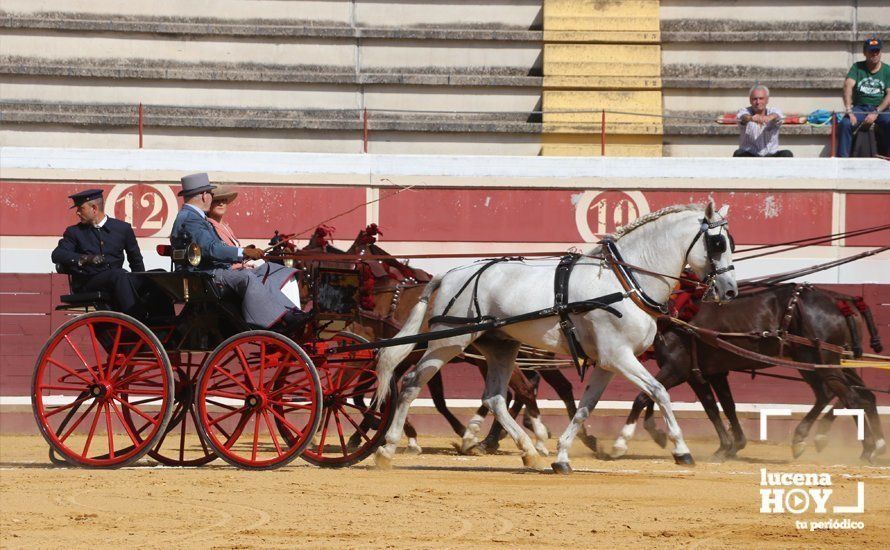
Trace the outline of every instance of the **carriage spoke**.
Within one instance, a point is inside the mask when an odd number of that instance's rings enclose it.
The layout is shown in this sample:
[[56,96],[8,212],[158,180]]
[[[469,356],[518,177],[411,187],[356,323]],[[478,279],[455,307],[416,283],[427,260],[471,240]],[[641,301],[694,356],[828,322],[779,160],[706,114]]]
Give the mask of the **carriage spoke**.
[[209,391],[205,394],[212,397],[218,397],[230,399],[243,400],[245,395],[240,395],[226,392],[218,391]]
[[294,426],[282,415],[277,412],[274,408],[269,409],[274,416],[280,420],[286,427],[301,438],[305,437],[304,436],[304,431],[300,430]]
[[87,456],[95,431],[99,418],[101,415],[101,404],[96,410],[85,444],[84,448],[82,452],[82,456]]
[[69,367],[50,357],[47,357],[47,362],[51,363],[64,370],[70,374],[82,380],[88,385],[94,384],[94,380],[90,380],[79,373],[73,370]]
[[280,406],[284,409],[289,409],[285,412],[296,410],[311,410],[315,407],[310,404],[299,404],[291,402],[285,401],[270,400],[269,403]]
[[214,368],[214,374],[219,373],[233,381],[236,385],[240,387],[248,394],[252,393],[252,390],[239,381],[228,372],[220,367]]
[[198,439],[205,455],[205,456],[209,456],[210,452],[208,449],[203,437],[200,436],[199,423],[198,416],[193,403],[189,407],[189,415],[191,418],[195,429],[195,433],[198,434]]
[[264,420],[271,436],[272,440],[278,456],[282,456],[284,454],[282,451],[268,414],[268,411],[264,410],[262,412]]
[[109,377],[112,382],[116,382],[118,377],[126,365],[129,365],[131,360],[135,355],[144,345],[145,341],[140,338],[138,342],[130,352],[124,357],[123,361],[118,365],[113,374],[109,372]]
[[117,400],[120,404],[137,414],[149,422],[153,425],[157,425],[160,421],[160,419],[156,419],[147,415],[140,410],[118,396],[114,396],[113,399]]
[[254,416],[255,420],[254,432],[252,446],[251,460],[256,461],[257,457],[259,436],[260,420],[260,415],[258,411]]
[[325,408],[324,414],[322,422],[322,432],[320,438],[318,447],[319,453],[323,453],[327,436],[327,432],[330,421],[331,411],[329,408]]
[[67,391],[74,391],[79,393],[85,390],[83,387],[54,385],[39,385],[37,388],[38,392],[41,390]]
[[211,400],[212,399],[205,399],[206,402],[215,406],[226,409],[231,411],[238,410],[238,407]]
[[375,417],[379,419],[383,418],[384,414],[380,411],[375,411],[372,407],[367,407],[363,408],[349,402],[345,402],[344,406],[350,407],[355,409],[361,413],[365,415],[370,415]]
[[112,426],[110,408],[107,401],[104,406],[105,410],[106,422],[108,433],[107,435],[108,441],[109,456],[113,459],[114,457],[114,432]]
[[114,363],[114,359],[116,356],[119,345],[122,332],[122,326],[118,324],[116,329],[116,333],[112,349],[108,356],[108,360],[106,368],[106,373],[110,376]]
[[71,340],[68,334],[64,335],[64,339],[69,345],[83,364],[86,369],[90,374],[93,377],[94,381],[98,381],[99,379],[98,375],[94,372],[88,364],[85,358],[81,352],[74,344]]
[[56,408],[51,409],[47,409],[43,416],[47,418],[65,410],[72,408],[70,407],[78,406],[87,400],[92,399],[92,395],[87,394],[76,399],[70,403]]
[[339,437],[342,452],[343,456],[347,456],[348,452],[345,440],[341,423],[338,412],[338,408],[333,410],[333,414]]
[[341,408],[340,411],[343,415],[355,429],[358,434],[368,443],[372,442],[367,436],[365,431],[352,419],[348,413]]
[[[162,370],[158,370],[159,364],[150,364],[142,369],[133,373],[122,379],[117,381],[116,384],[121,385],[135,384],[136,383],[145,382],[153,378],[159,377],[163,377],[164,374]],[[150,376],[141,376],[145,373],[149,372],[154,369],[158,371]]]
[[305,376],[297,381],[291,383],[281,387],[277,389],[269,394],[270,398],[273,397],[278,397],[283,393],[298,389],[305,388],[305,383],[309,379],[307,374]]
[[104,377],[104,373],[102,367],[103,362],[100,358],[99,351],[99,345],[95,331],[94,325],[91,323],[87,324],[87,325],[91,338],[92,345],[97,368],[100,377]]
[[68,430],[65,434],[58,439],[63,443],[80,424],[83,420],[98,403],[94,400],[88,407],[86,411],[84,411],[78,419]]
[[240,437],[251,415],[249,411],[245,411],[232,434],[229,438],[224,444],[224,447],[228,450],[230,450],[232,446]]
[[266,344],[263,340],[260,343],[260,352],[259,379],[259,387],[264,388],[263,380],[264,368],[266,360]]
[[234,349],[242,365],[243,371],[246,379],[253,391],[258,388],[253,378],[250,373],[251,368],[247,359],[239,345],[235,345]]
[[208,422],[208,426],[216,426],[220,422],[238,413],[246,410],[247,406],[246,405],[220,416],[213,419]]
[[137,437],[132,431],[129,425],[125,420],[121,412],[112,400],[108,405],[114,410],[115,414],[119,421],[124,427],[131,440],[134,445],[138,445],[139,442]]

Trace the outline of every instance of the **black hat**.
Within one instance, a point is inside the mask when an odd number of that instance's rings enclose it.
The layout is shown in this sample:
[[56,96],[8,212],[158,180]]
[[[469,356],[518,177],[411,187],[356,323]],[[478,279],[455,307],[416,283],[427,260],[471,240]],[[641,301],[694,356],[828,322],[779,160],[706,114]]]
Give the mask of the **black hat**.
[[208,174],[204,173],[199,173],[181,177],[182,189],[177,195],[180,196],[189,197],[206,191],[210,191],[216,188],[216,186],[210,184]]
[[883,46],[883,41],[879,38],[875,37],[871,37],[866,39],[863,44],[863,50],[868,51],[882,50]]
[[76,208],[87,202],[103,198],[102,197],[103,191],[99,189],[89,189],[70,195],[69,198],[73,200],[73,205],[69,208]]

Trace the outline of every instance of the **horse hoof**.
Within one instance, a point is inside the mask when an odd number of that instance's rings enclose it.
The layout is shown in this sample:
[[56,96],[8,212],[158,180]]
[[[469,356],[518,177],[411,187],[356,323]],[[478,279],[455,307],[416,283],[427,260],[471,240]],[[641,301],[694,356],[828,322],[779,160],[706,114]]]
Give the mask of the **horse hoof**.
[[392,467],[392,459],[384,454],[379,450],[374,454],[375,465],[376,469],[381,470],[390,470]]
[[662,448],[666,448],[668,440],[667,434],[660,429],[652,434],[653,440]]
[[522,456],[523,465],[528,469],[537,470],[541,470],[542,468],[540,463],[540,459],[539,455],[535,454],[527,454]]
[[551,463],[551,467],[554,473],[564,475],[570,475],[573,471],[569,463],[556,462]]
[[727,460],[727,456],[726,451],[721,449],[717,451],[710,456],[710,461],[714,463],[722,463]]
[[415,443],[407,446],[405,450],[405,454],[410,455],[421,455],[423,451],[421,447]]
[[544,456],[545,457],[550,455],[549,451],[543,443],[534,446],[540,456]]
[[628,448],[625,446],[613,446],[612,450],[609,456],[612,459],[618,459],[626,455]]
[[[806,442],[802,441],[793,443],[792,447],[793,457],[796,459],[800,457],[803,453],[806,447]],[[822,449],[818,449],[818,445],[817,444],[817,451]]]
[[690,453],[684,453],[686,454],[674,455],[675,463],[679,465],[695,465],[695,461]]
[[820,452],[826,448],[828,444],[828,436],[823,434],[819,434],[814,437],[814,441],[817,452]]

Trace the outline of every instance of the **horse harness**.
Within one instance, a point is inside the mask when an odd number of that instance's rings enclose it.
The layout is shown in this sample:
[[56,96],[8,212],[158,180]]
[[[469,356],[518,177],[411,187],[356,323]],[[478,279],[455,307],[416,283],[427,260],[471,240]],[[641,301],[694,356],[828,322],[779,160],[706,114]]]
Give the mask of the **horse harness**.
[[[623,293],[615,293],[594,299],[572,302],[568,302],[568,289],[571,272],[582,255],[577,253],[571,253],[562,257],[555,271],[554,280],[554,306],[510,319],[525,317],[532,319],[548,316],[558,316],[560,328],[565,338],[577,371],[582,380],[588,367],[589,359],[583,351],[578,341],[570,314],[584,313],[597,309],[602,309],[620,318],[622,314],[609,305],[622,300],[627,296]],[[483,272],[495,264],[510,260],[524,260],[520,257],[516,258],[505,257],[489,260],[468,279],[448,303],[442,314],[429,319],[429,325],[437,323],[456,324],[466,324],[496,321],[497,319],[489,315],[482,315],[477,295],[480,277]],[[473,283],[472,302],[476,315],[472,317],[458,317],[447,315],[457,298]]]

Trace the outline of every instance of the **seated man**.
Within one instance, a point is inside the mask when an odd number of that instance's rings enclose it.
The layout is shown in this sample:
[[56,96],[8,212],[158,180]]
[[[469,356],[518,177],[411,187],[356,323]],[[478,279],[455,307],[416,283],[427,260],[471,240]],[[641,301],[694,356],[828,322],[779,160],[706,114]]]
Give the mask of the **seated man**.
[[848,72],[844,83],[843,98],[846,116],[838,123],[838,134],[837,157],[850,157],[852,150],[854,131],[865,131],[875,123],[882,133],[883,143],[879,150],[881,155],[890,156],[890,114],[887,110],[890,105],[890,67],[883,65],[881,60],[882,40],[877,38],[870,38],[864,41],[863,50],[865,60],[853,64]]
[[780,128],[783,122],[783,114],[780,110],[767,107],[769,100],[769,91],[767,87],[759,84],[751,88],[749,95],[750,107],[741,109],[737,114],[737,119],[741,130],[740,134],[739,147],[734,153],[733,157],[793,157],[791,150],[778,150],[778,137]]
[[107,216],[104,211],[104,201],[101,190],[91,189],[70,196],[80,222],[67,228],[51,256],[53,262],[60,265],[65,273],[71,274],[72,292],[106,291],[112,295],[117,310],[132,315],[137,313],[138,296],[135,277],[123,269],[125,252],[131,271],[145,271],[143,260],[134,232],[130,224]]
[[201,173],[182,177],[182,191],[178,194],[184,197],[185,204],[178,214],[173,225],[171,240],[189,238],[201,247],[201,264],[197,268],[187,265],[176,268],[207,272],[211,274],[215,283],[223,289],[236,293],[242,300],[241,306],[244,320],[249,324],[277,331],[287,335],[292,334],[307,321],[308,315],[295,307],[276,287],[262,284],[261,274],[250,270],[231,270],[232,263],[264,258],[263,251],[252,246],[238,247],[227,245],[219,237],[207,219],[206,212],[210,209],[213,199],[211,191],[217,187],[210,184],[207,173]]

